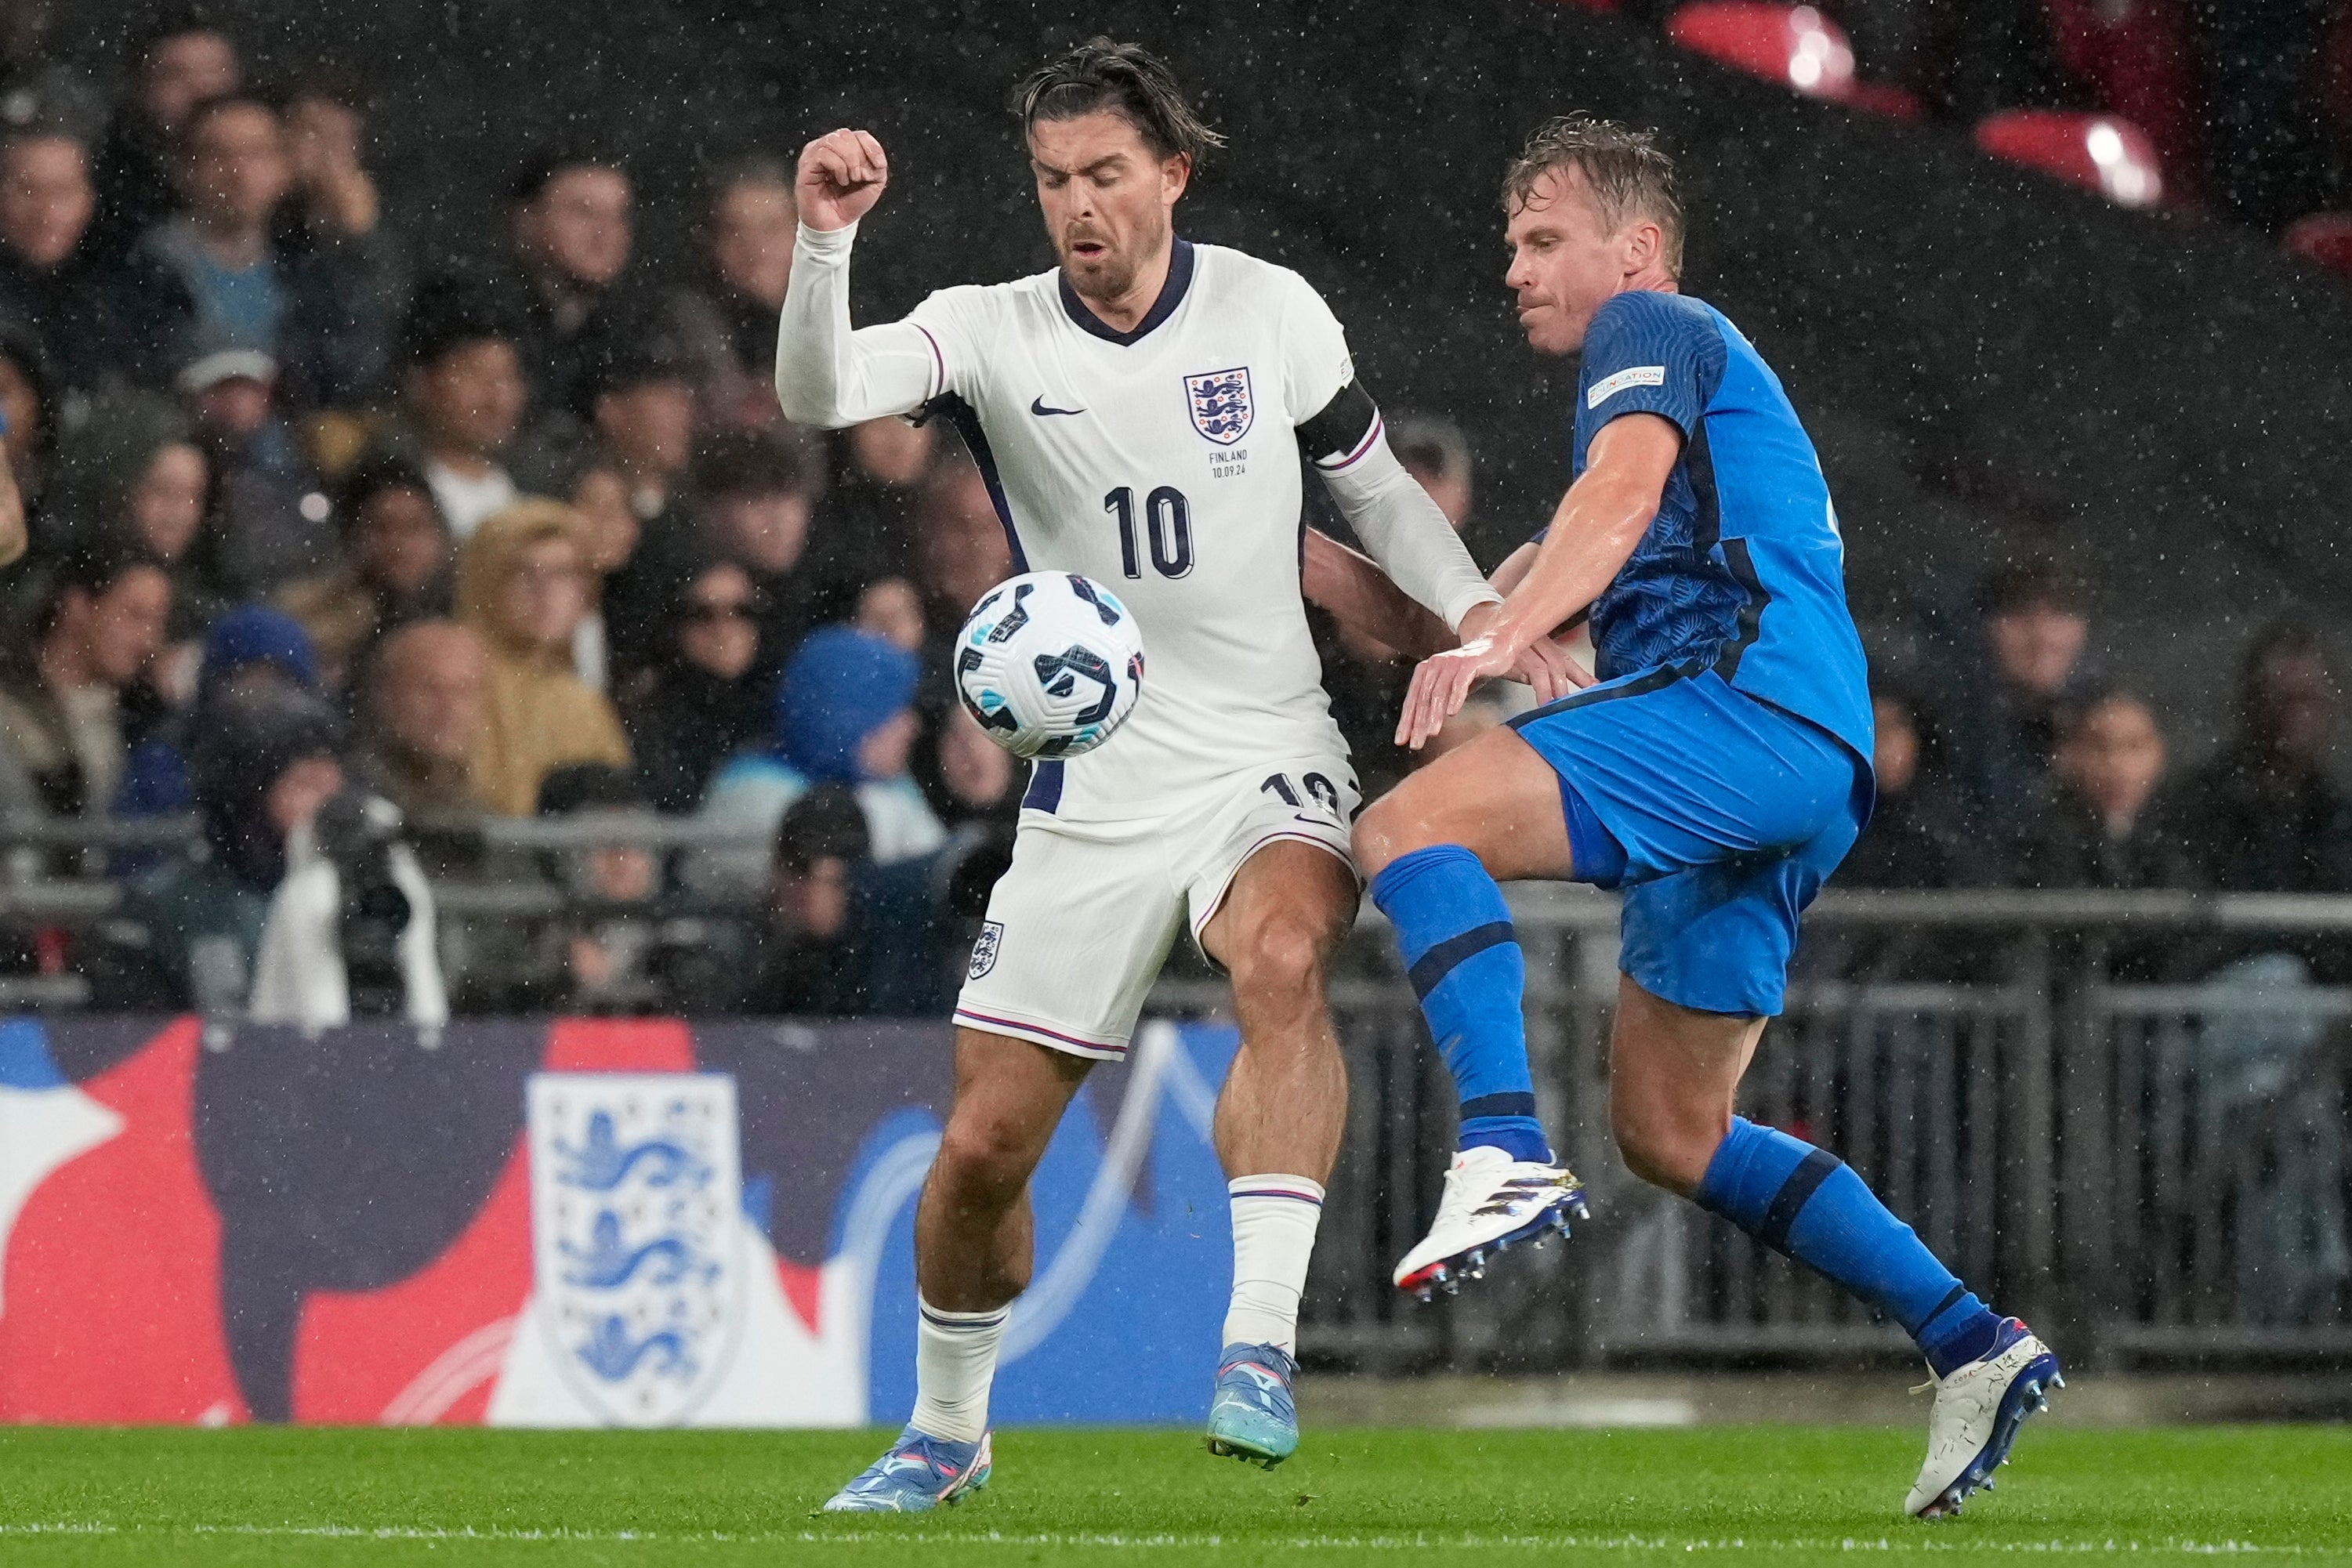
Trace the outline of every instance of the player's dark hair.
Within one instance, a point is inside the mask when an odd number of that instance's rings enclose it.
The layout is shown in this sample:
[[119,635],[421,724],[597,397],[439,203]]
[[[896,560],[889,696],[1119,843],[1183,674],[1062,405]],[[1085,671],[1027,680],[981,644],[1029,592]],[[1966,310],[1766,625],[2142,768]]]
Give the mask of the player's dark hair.
[[1167,64],[1141,47],[1097,36],[1029,74],[1014,88],[1011,106],[1026,131],[1040,120],[1064,120],[1108,109],[1133,125],[1158,159],[1184,155],[1196,170],[1209,152],[1224,144],[1225,139],[1208,126],[1191,107]]
[[1613,231],[1636,213],[1654,220],[1662,232],[1660,264],[1670,276],[1680,275],[1685,219],[1671,156],[1659,147],[1654,134],[1580,111],[1550,120],[1539,127],[1505,172],[1501,197],[1507,214],[1528,203],[1544,174],[1572,167],[1580,172],[1604,221]]

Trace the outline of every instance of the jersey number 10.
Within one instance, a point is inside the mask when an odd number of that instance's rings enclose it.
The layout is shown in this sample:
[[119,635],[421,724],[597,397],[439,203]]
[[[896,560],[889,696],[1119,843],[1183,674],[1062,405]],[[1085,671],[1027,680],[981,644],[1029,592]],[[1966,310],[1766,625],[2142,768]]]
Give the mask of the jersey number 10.
[[[1150,556],[1154,570],[1162,576],[1173,579],[1187,576],[1194,564],[1187,499],[1181,492],[1166,485],[1152,490],[1146,498],[1145,507]],[[1134,493],[1131,487],[1120,486],[1105,495],[1103,508],[1115,514],[1118,529],[1124,577],[1131,580],[1142,578]]]

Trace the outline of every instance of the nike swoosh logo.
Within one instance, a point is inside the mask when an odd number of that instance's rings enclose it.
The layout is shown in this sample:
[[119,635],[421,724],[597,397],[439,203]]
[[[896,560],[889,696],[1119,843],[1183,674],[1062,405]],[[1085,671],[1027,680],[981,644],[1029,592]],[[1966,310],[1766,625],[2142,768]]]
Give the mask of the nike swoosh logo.
[[1071,409],[1055,408],[1045,405],[1041,396],[1033,400],[1030,412],[1034,415],[1042,416],[1059,415],[1074,415],[1083,413],[1085,409]]

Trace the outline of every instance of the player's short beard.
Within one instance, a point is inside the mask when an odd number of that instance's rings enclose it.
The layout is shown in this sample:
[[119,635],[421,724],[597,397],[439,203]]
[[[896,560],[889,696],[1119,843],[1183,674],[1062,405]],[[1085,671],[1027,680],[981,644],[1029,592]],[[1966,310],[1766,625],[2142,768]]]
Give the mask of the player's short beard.
[[1145,256],[1166,243],[1169,225],[1164,215],[1154,232],[1136,235],[1134,246],[1125,248],[1109,248],[1108,242],[1105,255],[1089,274],[1072,266],[1066,241],[1057,236],[1056,246],[1066,276],[1074,290],[1084,299],[1108,303],[1120,299],[1135,286]]

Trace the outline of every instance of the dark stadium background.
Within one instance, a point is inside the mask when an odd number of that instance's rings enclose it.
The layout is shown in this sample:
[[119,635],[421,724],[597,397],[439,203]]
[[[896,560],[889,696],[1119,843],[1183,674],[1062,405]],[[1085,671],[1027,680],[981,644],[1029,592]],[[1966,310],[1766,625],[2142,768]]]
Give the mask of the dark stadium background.
[[[298,0],[243,0],[236,25],[260,77],[333,67],[373,89],[373,167],[425,253],[487,255],[499,243],[499,191],[530,145],[572,140],[623,154],[638,180],[641,247],[658,263],[682,262],[704,171],[751,150],[787,153],[835,123],[871,127],[893,156],[893,185],[858,249],[858,308],[873,319],[950,282],[1010,277],[1050,265],[1003,97],[1011,80],[1054,48],[1101,30],[1163,51],[1234,145],[1202,177],[1179,216],[1181,233],[1245,246],[1300,269],[1333,300],[1381,402],[1451,414],[1474,434],[1481,490],[1472,545],[1490,565],[1543,518],[1565,477],[1558,421],[1568,374],[1528,355],[1505,307],[1495,193],[1499,166],[1536,120],[1576,106],[1658,127],[1682,161],[1694,215],[1687,287],[1738,320],[1783,374],[1821,448],[1848,537],[1852,596],[1881,656],[1902,657],[1926,615],[1964,599],[1970,570],[2030,553],[2059,553],[2087,580],[2108,664],[2158,697],[2177,741],[2209,742],[2223,728],[2238,650],[2252,628],[2295,606],[2336,622],[2352,596],[2341,536],[2352,518],[2352,293],[2251,228],[2130,212],[1980,155],[1950,126],[1908,126],[1801,98],[1675,49],[1633,20],[1511,0],[1312,5],[729,4],[319,5]],[[104,81],[119,72],[120,23],[88,13],[57,16],[52,44]]]

